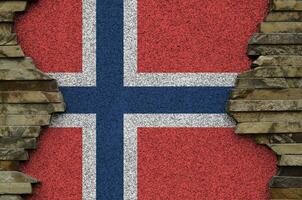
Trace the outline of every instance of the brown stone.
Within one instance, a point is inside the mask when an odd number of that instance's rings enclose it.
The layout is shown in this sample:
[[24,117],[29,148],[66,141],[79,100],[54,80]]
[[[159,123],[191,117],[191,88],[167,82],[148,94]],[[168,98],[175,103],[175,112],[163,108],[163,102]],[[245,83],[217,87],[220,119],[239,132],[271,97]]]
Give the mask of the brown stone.
[[302,192],[302,188],[270,188],[271,198],[276,199],[299,199],[301,200]]
[[236,82],[236,88],[241,88],[260,89],[268,89],[268,88],[272,89],[293,88],[297,88],[301,86],[302,78],[238,78]]
[[265,19],[266,22],[301,22],[302,20],[302,12],[298,12],[292,11],[294,12],[270,12]]
[[269,55],[302,55],[302,45],[249,45],[248,48],[248,55],[252,56]]
[[61,93],[62,92],[54,92],[34,91],[0,91],[0,102],[3,103],[59,103],[63,101],[63,97]]
[[40,126],[0,126],[0,138],[3,137],[12,137],[17,138],[15,137],[25,138],[30,137],[30,138],[34,137],[38,137],[41,129]]
[[[302,66],[302,56],[292,55],[269,55],[267,56],[260,56],[253,62],[253,66],[257,67],[260,66],[270,67],[271,70],[274,71],[273,69],[274,67],[278,68],[278,67],[284,67],[287,71],[290,70],[286,68],[294,66],[295,67],[300,67]],[[257,68],[253,70],[258,70],[258,68]],[[287,73],[286,71],[285,76]],[[299,70],[299,68],[298,69],[295,70]],[[279,66],[277,67],[275,66]],[[280,68],[282,69],[284,68]],[[279,71],[278,73],[280,73]]]
[[301,33],[302,31],[302,22],[262,22],[260,26],[260,32],[263,33]]
[[276,33],[268,33],[270,34],[262,33],[255,33],[249,42],[249,44],[268,44],[275,45],[286,44],[284,45],[291,44],[302,44],[302,34],[296,33],[284,33],[280,34]]
[[[299,141],[297,140],[301,141],[301,134],[256,134],[258,135],[254,135],[255,140],[257,144],[267,145],[274,144],[278,144],[295,143]],[[295,136],[299,135],[299,137],[298,138]]]
[[9,161],[15,160],[16,161],[23,161],[28,160],[28,153],[23,149],[14,149],[0,148],[0,160],[4,161],[8,160]]
[[230,115],[238,122],[293,122],[302,121],[302,112],[300,111],[296,111],[298,112],[231,112]]
[[254,69],[243,73],[238,76],[238,78],[283,78],[301,78],[302,76],[302,66],[266,66],[262,67],[258,67]]
[[22,200],[22,197],[19,195],[0,195],[0,200]]
[[47,81],[49,80],[43,81],[1,81],[0,79],[0,91],[46,91],[51,92],[58,91],[58,86],[56,81],[54,80]]
[[302,188],[302,177],[298,177],[284,176],[275,176],[271,179],[270,184],[270,188]]
[[0,22],[13,22],[14,20],[14,12],[0,12]]
[[0,183],[0,194],[31,194],[32,192],[32,188],[31,183]]
[[298,177],[302,177],[302,167],[289,167],[285,166],[283,167],[279,167],[278,175],[276,176],[289,176]]
[[271,9],[277,11],[302,11],[302,1],[300,0],[273,0],[271,5]]
[[19,68],[17,69],[8,69],[10,70],[4,69],[0,69],[0,81],[3,80],[36,80],[34,81],[43,80],[41,81],[48,80],[52,80],[54,79],[44,73],[36,69],[25,69]]
[[27,1],[21,0],[17,1],[19,0],[9,0],[5,1],[0,1],[0,12],[16,12],[25,11],[27,5]]
[[245,112],[258,111],[302,111],[302,99],[300,100],[230,100],[228,103],[228,109],[229,111],[240,112],[247,111]]
[[6,126],[4,125],[11,126],[46,126],[50,124],[51,115],[0,115],[0,126]]
[[[20,46],[18,45],[14,45],[16,46],[0,46],[0,58],[2,57],[6,58],[4,57],[24,57],[24,54]],[[1,34],[1,30],[0,28],[0,32]]]
[[65,104],[63,103],[55,103],[45,104],[41,104],[35,103],[37,104],[0,104],[0,116],[4,114],[6,115],[10,114],[11,115],[23,115],[21,114],[30,115],[47,115],[56,112],[63,112],[65,109]]
[[15,59],[7,58],[1,58],[0,61],[0,69],[7,69],[18,68],[16,69],[23,68],[34,69],[36,68],[31,58],[27,57],[23,57],[25,58],[13,58]]
[[0,171],[0,183],[30,183],[34,184],[39,183],[39,181],[21,172],[15,171]]
[[[290,154],[291,155],[297,155],[301,154],[302,156],[302,144],[269,144],[268,146],[278,155]],[[301,170],[302,172],[302,167]]]
[[[19,161],[0,161],[0,171],[19,171],[20,163]],[[1,200],[1,197],[0,199]]]
[[302,155],[282,155],[279,161],[278,165],[281,166],[302,166]]
[[235,100],[297,100],[302,99],[302,88],[289,88],[287,89],[237,89],[233,90],[230,96],[230,99]]
[[[17,45],[17,38],[15,33],[10,33],[12,34],[0,34],[0,45],[7,45],[5,46],[13,45]],[[0,19],[1,17],[1,12],[0,14]]]
[[[239,123],[237,124],[235,132],[238,134],[257,134],[284,133],[302,133],[302,122],[298,121],[296,122],[251,122]],[[300,148],[302,147],[301,145]]]
[[36,138],[14,138],[6,137],[8,138],[3,137],[1,138],[0,139],[0,146],[3,148],[18,149],[16,148],[29,149],[36,149],[37,147],[37,143]]

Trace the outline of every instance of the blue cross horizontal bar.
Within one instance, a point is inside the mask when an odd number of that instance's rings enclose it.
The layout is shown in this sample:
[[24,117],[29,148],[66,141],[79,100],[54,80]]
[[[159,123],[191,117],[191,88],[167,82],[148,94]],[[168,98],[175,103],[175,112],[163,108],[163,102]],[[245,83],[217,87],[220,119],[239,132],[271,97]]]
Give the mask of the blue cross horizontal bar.
[[65,101],[67,102],[67,113],[103,113],[107,106],[119,109],[122,113],[224,113],[225,109],[226,101],[230,91],[230,88],[224,88],[220,87],[214,88],[205,87],[201,88],[175,88],[171,87],[165,88],[119,88],[112,87],[104,88],[100,87],[92,88],[60,88],[64,94]]

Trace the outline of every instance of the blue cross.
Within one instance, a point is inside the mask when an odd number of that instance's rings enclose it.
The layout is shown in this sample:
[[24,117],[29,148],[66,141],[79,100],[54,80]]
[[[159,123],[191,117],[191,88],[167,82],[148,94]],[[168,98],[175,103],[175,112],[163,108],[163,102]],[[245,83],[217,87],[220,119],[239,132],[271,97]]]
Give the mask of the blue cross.
[[128,87],[123,87],[123,0],[101,0],[97,2],[97,87],[67,87],[61,88],[63,92],[69,113],[97,113],[97,199],[104,200],[108,200],[123,199],[123,114],[128,113],[225,113],[225,105],[230,88],[216,87]]

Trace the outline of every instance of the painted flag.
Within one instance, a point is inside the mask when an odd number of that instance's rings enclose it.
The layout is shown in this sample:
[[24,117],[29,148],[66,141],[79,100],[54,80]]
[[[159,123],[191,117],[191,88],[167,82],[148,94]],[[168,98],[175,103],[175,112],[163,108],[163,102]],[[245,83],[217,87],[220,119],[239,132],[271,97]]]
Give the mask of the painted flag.
[[52,127],[46,130],[41,136],[38,151],[32,152],[30,161],[23,166],[26,173],[41,180],[42,184],[36,187],[33,196],[27,200],[122,200],[230,200],[263,200],[268,199],[267,185],[271,176],[275,174],[275,157],[267,148],[257,145],[250,139],[234,135],[233,123],[225,114],[225,104],[237,74],[249,68],[250,62],[246,55],[247,43],[266,13],[268,2],[263,0],[248,1],[244,0],[201,1],[155,0],[40,0],[31,6],[27,13],[19,16],[16,28],[22,47],[27,55],[32,57],[39,68],[55,77],[61,86],[67,105],[67,113],[54,118]]

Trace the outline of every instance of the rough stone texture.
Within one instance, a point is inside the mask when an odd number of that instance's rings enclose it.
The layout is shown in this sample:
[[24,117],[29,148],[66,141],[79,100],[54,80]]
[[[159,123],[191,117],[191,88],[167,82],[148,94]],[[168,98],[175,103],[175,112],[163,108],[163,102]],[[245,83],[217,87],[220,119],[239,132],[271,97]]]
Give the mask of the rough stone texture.
[[41,128],[40,126],[0,126],[0,137],[21,137],[25,138],[30,137],[38,137],[40,132]]
[[238,122],[284,122],[294,122],[301,121],[302,119],[302,113],[301,111],[297,112],[271,112],[267,111],[265,112],[259,111],[261,112],[231,112],[230,115]]
[[265,20],[260,26],[260,33],[257,33],[250,39],[248,47],[248,54],[253,59],[251,70],[238,75],[235,87],[232,91],[227,106],[227,110],[230,116],[234,118],[237,123],[235,134],[252,136],[258,144],[265,145],[274,152],[278,158],[279,173],[270,182],[271,199],[302,199],[302,78],[302,0],[271,0],[271,10]]
[[[250,122],[246,123],[241,123],[237,124],[236,131],[236,133],[241,134],[268,134],[273,133],[271,134],[276,134],[281,133],[279,134],[286,133],[302,133],[302,123],[300,122]],[[300,148],[302,147],[301,145]]]
[[39,136],[41,127],[50,125],[51,115],[56,112],[65,112],[65,106],[62,94],[58,90],[58,86],[56,80],[37,69],[31,58],[26,57],[18,44],[16,35],[13,28],[13,19],[16,12],[25,11],[28,1],[24,0],[1,0],[0,3],[0,200],[19,200],[23,198],[20,195],[32,193],[32,185],[39,182],[35,179],[30,177],[18,171],[19,167],[20,161],[25,161],[29,159],[27,150],[33,149],[37,149],[37,137]]
[[275,34],[271,34],[257,33],[259,34],[255,34],[253,38],[252,37],[248,44],[277,44],[275,45],[284,44],[302,44],[302,34],[297,33],[297,34],[290,33],[288,34],[283,34],[285,33],[280,34],[276,33]]
[[271,8],[272,10],[281,11],[302,11],[302,1],[300,0],[273,0],[272,3]]
[[276,89],[281,88],[279,89],[286,88],[296,88],[302,86],[302,78],[238,78],[236,84],[236,88],[243,88],[260,89],[265,88]]
[[229,97],[235,100],[285,100],[289,99],[294,100],[298,100],[302,99],[302,88],[290,88],[286,89],[263,89],[259,90],[255,89],[234,89]]
[[299,155],[302,154],[302,144],[268,144],[268,145],[276,154],[280,155],[291,154],[291,155],[295,154]]
[[[270,67],[271,69],[277,66],[285,67],[294,66],[301,67],[302,65],[302,56],[296,55],[288,55],[284,56],[280,55],[276,56],[277,55],[270,55],[268,56],[260,56],[253,62],[253,66],[258,67],[256,66],[261,66]],[[291,69],[286,69],[289,70]]]
[[266,22],[301,22],[302,20],[302,13],[300,12],[272,12],[268,14],[268,15],[265,19]]
[[276,199],[301,199],[302,193],[302,188],[271,188],[271,198]]
[[0,171],[19,171],[20,165],[21,164],[17,161],[0,161]]
[[14,160],[19,161],[23,161],[28,160],[29,157],[27,152],[22,148],[0,148],[0,160],[5,161],[10,161]]
[[273,188],[302,188],[302,177],[298,177],[282,176],[276,176],[274,177],[273,177],[270,183],[270,187]]
[[[24,57],[24,54],[20,46],[18,45],[14,45],[16,46],[0,46],[0,57]],[[1,25],[0,27],[0,32],[1,30]],[[9,34],[11,32],[10,30]]]
[[234,112],[243,111],[302,111],[302,100],[230,100],[229,103],[228,107],[229,111],[236,111]]
[[22,200],[22,197],[18,195],[0,195],[0,200]]
[[0,183],[0,194],[31,194],[32,192],[32,187],[31,183]]
[[302,22],[263,22],[262,24],[261,22],[260,31],[262,33],[297,33],[302,32]]
[[292,143],[301,142],[301,138],[300,137],[296,137],[296,134],[293,134],[292,136],[288,134],[258,134],[254,136],[257,144],[267,145],[272,144],[281,144]]
[[282,155],[278,165],[281,166],[302,166],[302,155]]
[[248,48],[248,55],[252,56],[269,55],[302,55],[302,45],[281,45],[283,44],[277,45],[258,45],[251,44]]
[[7,45],[5,46],[12,45],[17,45],[17,39],[16,34],[12,33],[10,34],[1,34],[0,37],[0,45]]

